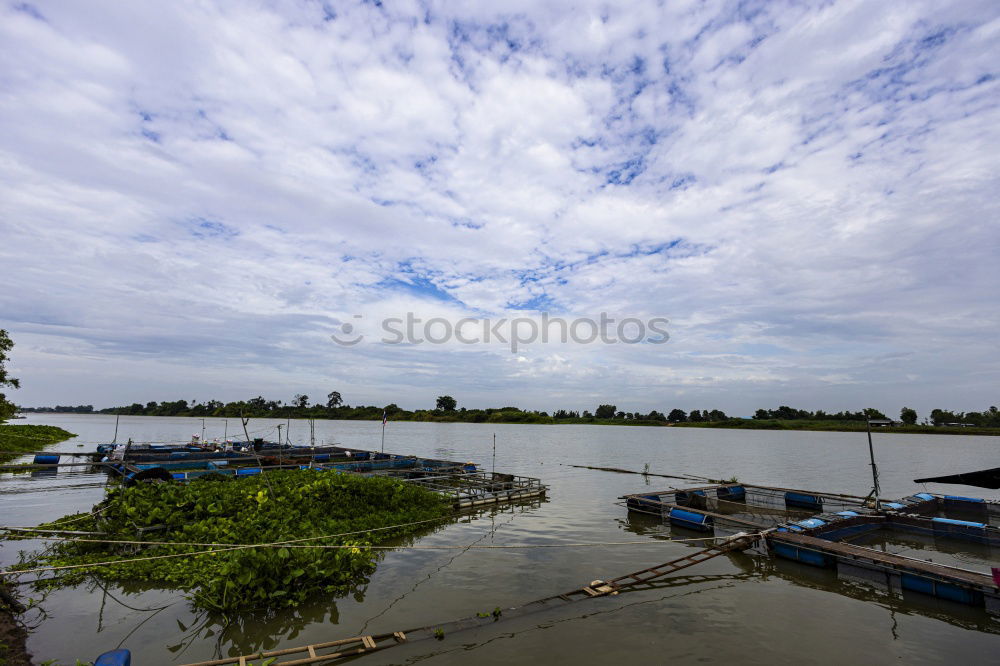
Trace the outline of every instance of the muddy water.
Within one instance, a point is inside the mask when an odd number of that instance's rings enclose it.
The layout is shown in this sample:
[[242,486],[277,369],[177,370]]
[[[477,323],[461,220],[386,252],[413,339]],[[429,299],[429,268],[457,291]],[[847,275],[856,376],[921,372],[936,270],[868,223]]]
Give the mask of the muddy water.
[[[319,601],[270,616],[215,617],[193,611],[178,593],[156,590],[85,587],[51,593],[42,604],[46,612],[28,645],[38,659],[89,660],[120,645],[131,649],[136,666],[180,663],[432,624],[510,606],[659,563],[691,552],[693,545],[662,542],[671,530],[652,517],[628,514],[615,500],[620,494],[668,488],[672,481],[567,467],[567,463],[619,467],[724,478],[735,475],[748,482],[866,495],[871,485],[864,434],[623,427],[390,423],[386,431],[386,451],[477,462],[490,469],[493,432],[497,435],[496,470],[540,477],[551,487],[547,501],[470,515],[411,540],[419,546],[640,542],[615,546],[520,549],[403,549],[387,553],[362,595]],[[629,592],[445,637],[443,641],[419,642],[363,657],[365,663],[501,664],[571,662],[584,664],[716,661],[836,663],[996,663],[1000,652],[1000,622],[974,609],[915,596],[897,600],[837,580],[834,573],[752,555],[738,554],[714,559],[652,590]],[[884,496],[897,497],[921,490],[990,497],[990,491],[912,483],[913,478],[1000,465],[1000,438],[878,434],[874,437]],[[92,506],[102,496],[101,475],[63,473],[53,476],[0,476],[0,506],[5,524],[31,525]],[[64,451],[89,449],[113,436],[114,416],[34,415],[26,422],[59,425],[80,436],[52,447]],[[162,442],[185,440],[202,429],[201,419],[123,417],[118,438]],[[381,431],[378,422],[316,422],[316,442],[378,449]],[[979,570],[989,564],[989,552],[957,551],[947,556]],[[923,551],[925,544],[890,541],[876,546],[893,551]],[[34,542],[0,547],[3,564],[16,560],[16,549],[42,546]],[[309,443],[308,424],[292,421],[291,441]],[[221,437],[227,425],[220,419],[206,419],[206,437]],[[272,437],[278,421],[257,420],[249,427]],[[240,425],[234,418],[228,424],[230,437]]]

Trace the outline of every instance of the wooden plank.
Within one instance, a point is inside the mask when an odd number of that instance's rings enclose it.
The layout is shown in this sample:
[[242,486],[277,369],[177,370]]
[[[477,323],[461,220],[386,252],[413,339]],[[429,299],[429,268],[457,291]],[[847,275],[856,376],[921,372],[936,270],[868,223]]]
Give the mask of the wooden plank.
[[773,541],[789,543],[807,548],[811,550],[824,552],[835,555],[878,562],[892,566],[933,575],[943,579],[952,579],[971,585],[995,588],[992,578],[988,575],[926,561],[873,550],[847,543],[831,541],[802,534],[781,532],[779,536],[773,532],[768,538]]

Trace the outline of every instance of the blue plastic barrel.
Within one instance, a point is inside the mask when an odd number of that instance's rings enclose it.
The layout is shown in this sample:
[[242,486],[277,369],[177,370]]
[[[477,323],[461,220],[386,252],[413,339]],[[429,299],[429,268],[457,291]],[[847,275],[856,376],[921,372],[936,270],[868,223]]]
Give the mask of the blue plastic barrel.
[[671,508],[669,515],[669,519],[671,524],[690,529],[701,531],[710,531],[712,528],[712,517],[698,513],[677,508]]
[[822,510],[822,498],[816,495],[792,492],[785,492],[785,498],[786,506],[818,510]]
[[94,666],[130,666],[131,658],[129,649],[117,649],[101,654],[94,662]]
[[59,454],[40,454],[34,456],[33,464],[56,464],[59,462],[60,458]]
[[663,500],[659,495],[652,494],[635,497],[635,496],[627,498],[626,504],[628,508],[633,509],[654,508],[659,510]]
[[746,492],[744,486],[729,486],[727,487],[721,487],[717,489],[717,497],[720,499],[725,499],[731,501],[745,501],[746,497]]
[[826,522],[820,519],[816,518],[810,518],[795,522],[795,524],[802,527],[807,528],[814,528],[819,527],[826,524]]
[[984,528],[987,526],[983,523],[938,517],[932,518],[932,522],[979,528]]

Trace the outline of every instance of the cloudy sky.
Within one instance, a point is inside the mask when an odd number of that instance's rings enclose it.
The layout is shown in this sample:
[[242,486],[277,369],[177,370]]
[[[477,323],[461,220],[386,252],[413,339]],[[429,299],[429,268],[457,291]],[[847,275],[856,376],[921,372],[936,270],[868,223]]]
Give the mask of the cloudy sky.
[[[1000,403],[998,174],[1000,170],[1000,4],[993,2],[773,2],[553,3],[130,2],[7,2],[0,12],[0,320],[16,342],[11,368],[24,385],[13,397],[23,405],[91,403],[99,407],[147,400],[319,396],[337,388],[349,403],[425,407],[447,392],[462,405],[589,409],[608,400],[625,409],[717,408],[740,415],[778,404],[833,410],[863,406],[974,409]],[[388,344],[380,322],[411,312],[422,320],[580,318],[666,318],[669,341],[630,344],[534,342],[512,349],[499,341]]]

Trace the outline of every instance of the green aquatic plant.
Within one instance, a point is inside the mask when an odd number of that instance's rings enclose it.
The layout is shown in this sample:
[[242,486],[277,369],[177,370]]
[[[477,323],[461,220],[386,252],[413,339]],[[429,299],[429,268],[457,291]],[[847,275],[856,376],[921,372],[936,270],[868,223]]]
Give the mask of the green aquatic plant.
[[61,428],[47,425],[0,425],[0,453],[0,463],[5,463],[16,458],[23,453],[34,451],[40,451],[47,446],[74,437],[75,435]]
[[[266,609],[298,605],[313,595],[343,595],[366,583],[382,554],[368,547],[423,529],[451,513],[449,505],[438,495],[398,480],[306,470],[291,470],[220,482],[196,481],[186,484],[140,484],[130,488],[113,488],[92,515],[68,516],[43,527],[59,528],[58,523],[73,520],[74,530],[106,533],[101,541],[129,541],[134,543],[97,543],[75,540],[62,541],[33,561],[30,567],[80,565],[102,561],[114,564],[59,571],[45,586],[77,585],[92,577],[104,582],[141,582],[163,588],[185,590],[196,607],[213,610]],[[229,545],[271,544],[265,547],[235,548]]]

